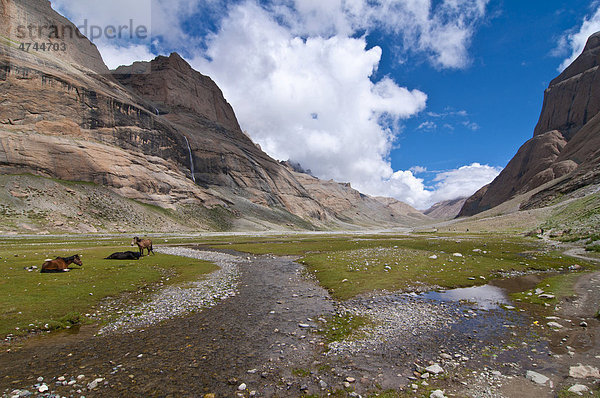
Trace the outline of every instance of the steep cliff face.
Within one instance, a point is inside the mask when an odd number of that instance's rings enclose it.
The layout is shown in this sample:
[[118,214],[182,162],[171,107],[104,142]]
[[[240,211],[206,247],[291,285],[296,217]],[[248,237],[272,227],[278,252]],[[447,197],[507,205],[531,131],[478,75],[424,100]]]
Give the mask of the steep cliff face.
[[[374,204],[373,200],[349,188],[341,190],[336,186],[292,171],[265,154],[241,131],[233,110],[217,86],[210,78],[195,71],[177,54],[120,68],[112,74],[105,66],[96,47],[84,37],[74,36],[45,38],[53,43],[65,45],[65,51],[26,52],[19,49],[18,26],[23,25],[67,27],[66,31],[76,31],[75,26],[54,11],[47,0],[0,0],[0,28],[5,39],[0,39],[0,173],[25,173],[68,180],[93,182],[110,188],[122,196],[170,208],[188,205],[211,207],[221,205],[241,220],[250,212],[256,225],[267,219],[269,224],[292,224],[304,227],[336,227],[354,224],[374,226],[397,225],[393,209]],[[341,210],[337,204],[343,201],[350,203]]]
[[525,143],[506,167],[492,183],[469,198],[461,210],[459,216],[470,216],[494,207],[518,195],[554,181],[550,186],[522,205],[522,209],[545,205],[559,194],[567,193],[586,185],[600,182],[600,173],[598,169],[600,165],[600,121],[598,117],[600,109],[600,71],[600,32],[590,37],[582,54],[549,85],[545,92],[542,111],[532,139]]

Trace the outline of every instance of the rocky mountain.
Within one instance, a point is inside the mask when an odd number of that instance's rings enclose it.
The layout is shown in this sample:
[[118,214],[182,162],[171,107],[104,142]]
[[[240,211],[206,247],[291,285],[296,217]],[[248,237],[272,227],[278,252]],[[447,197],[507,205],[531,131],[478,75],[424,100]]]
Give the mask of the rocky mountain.
[[20,48],[19,25],[56,26],[62,31],[76,31],[76,27],[53,10],[48,0],[1,0],[0,5],[0,129],[0,173],[8,175],[28,174],[61,180],[90,182],[110,189],[122,197],[178,211],[185,209],[192,216],[205,217],[204,209],[220,208],[234,221],[231,229],[263,229],[279,225],[303,228],[339,228],[395,226],[418,221],[391,206],[361,194],[347,185],[318,179],[295,171],[269,157],[241,131],[234,112],[215,83],[208,77],[196,71],[177,54],[109,71],[95,46],[84,37],[74,36],[55,37],[47,34],[43,39],[65,51],[24,51]]
[[434,219],[452,219],[456,217],[459,213],[463,206],[467,200],[467,198],[458,198],[456,199],[439,202],[435,204],[431,207],[422,213]]
[[522,210],[547,205],[557,198],[588,185],[600,183],[600,93],[597,89],[600,85],[600,31],[590,37],[582,54],[552,82],[546,90],[541,114],[532,139],[526,142],[496,179],[469,198],[461,210],[458,216],[470,216],[494,207],[518,195],[529,192],[539,187],[545,186],[521,204]]

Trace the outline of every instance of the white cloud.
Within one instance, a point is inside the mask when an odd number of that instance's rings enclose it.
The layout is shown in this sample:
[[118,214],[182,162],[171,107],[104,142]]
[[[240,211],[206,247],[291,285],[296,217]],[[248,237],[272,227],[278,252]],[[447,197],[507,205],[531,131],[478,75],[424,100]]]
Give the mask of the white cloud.
[[131,45],[122,47],[118,46],[112,46],[103,42],[102,44],[98,44],[98,48],[106,65],[107,65],[109,69],[115,69],[122,65],[130,65],[137,61],[149,61],[155,58],[156,54],[151,53],[146,45]]
[[429,121],[424,121],[426,122],[422,122],[417,128],[419,130],[433,130],[437,128],[437,126],[435,122]]
[[430,187],[425,186],[423,179],[414,176],[422,170],[417,166],[408,171],[396,171],[388,178],[384,178],[379,181],[375,180],[366,188],[378,195],[389,196],[400,199],[420,210],[427,209],[437,202],[470,196],[483,186],[491,182],[500,172],[501,168],[475,163],[454,170],[438,173],[434,179],[434,186]]
[[242,125],[267,153],[281,160],[293,159],[320,177],[352,182],[356,184],[392,172],[387,158],[393,142],[393,132],[379,123],[383,118],[393,126],[399,119],[409,117],[424,109],[426,100],[424,93],[399,86],[387,77],[375,82],[369,80],[379,63],[382,50],[378,47],[366,49],[366,39],[335,36],[329,38],[315,37],[303,39],[294,36],[290,30],[276,22],[272,16],[262,8],[252,3],[246,3],[235,8],[223,23],[220,32],[210,40],[207,54],[210,60],[198,56],[192,63],[197,68],[215,79],[233,106]]
[[570,51],[570,55],[562,62],[558,69],[561,72],[569,66],[583,51],[588,38],[593,34],[600,31],[600,5],[595,12],[590,16],[585,17],[578,31],[566,34],[562,36],[559,42],[559,49],[562,50]]

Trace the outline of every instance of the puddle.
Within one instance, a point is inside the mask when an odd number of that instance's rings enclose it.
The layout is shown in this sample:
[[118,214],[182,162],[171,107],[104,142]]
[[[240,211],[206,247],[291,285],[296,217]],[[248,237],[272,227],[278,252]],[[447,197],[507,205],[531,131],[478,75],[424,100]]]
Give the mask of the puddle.
[[510,305],[511,301],[507,294],[525,291],[533,288],[542,280],[552,275],[549,273],[542,274],[532,274],[518,277],[493,280],[490,284],[465,288],[460,288],[442,291],[433,291],[422,294],[421,297],[432,300],[451,302],[469,302],[476,308],[486,310],[497,309],[504,305]]
[[484,285],[482,286],[478,286],[466,288],[461,288],[437,292],[435,291],[424,293],[422,297],[433,300],[441,301],[460,302],[465,301],[473,304],[473,306],[479,309],[488,310],[500,308],[501,305],[511,303],[504,289],[496,286],[488,285]]

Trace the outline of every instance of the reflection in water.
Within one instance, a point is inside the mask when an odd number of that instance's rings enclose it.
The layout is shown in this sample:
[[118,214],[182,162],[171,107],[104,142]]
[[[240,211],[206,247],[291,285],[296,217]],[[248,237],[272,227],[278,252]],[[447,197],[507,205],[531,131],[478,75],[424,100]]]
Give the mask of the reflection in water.
[[476,308],[487,310],[499,308],[503,304],[509,304],[510,302],[503,288],[490,285],[485,285],[466,288],[461,288],[438,292],[433,291],[425,293],[422,297],[429,299],[441,301],[454,301],[452,302],[465,301],[472,302]]

